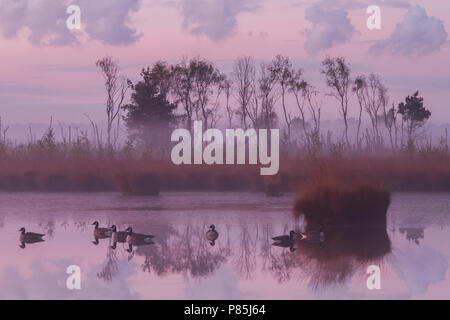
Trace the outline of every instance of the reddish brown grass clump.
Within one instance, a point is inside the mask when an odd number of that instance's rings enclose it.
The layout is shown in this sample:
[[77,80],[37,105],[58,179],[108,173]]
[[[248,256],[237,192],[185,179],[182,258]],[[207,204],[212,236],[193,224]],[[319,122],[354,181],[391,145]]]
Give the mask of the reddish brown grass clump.
[[367,225],[373,225],[385,228],[387,211],[390,203],[390,193],[386,190],[379,187],[368,185],[360,185],[351,187],[328,184],[323,184],[307,189],[297,201],[295,205],[295,213],[299,216],[303,215],[306,221],[309,226],[326,225],[358,226]]

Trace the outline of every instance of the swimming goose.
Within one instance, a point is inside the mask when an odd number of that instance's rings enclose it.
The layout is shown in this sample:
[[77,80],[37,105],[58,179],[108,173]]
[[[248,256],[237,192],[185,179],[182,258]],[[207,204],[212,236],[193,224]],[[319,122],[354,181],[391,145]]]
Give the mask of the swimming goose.
[[213,246],[215,245],[215,241],[216,241],[219,235],[217,231],[215,230],[215,226],[213,223],[209,228],[209,229],[206,233],[206,238],[209,242],[210,240],[210,245]]
[[116,244],[119,243],[125,243],[128,235],[128,232],[124,231],[117,231],[117,227],[114,225],[111,226],[112,233],[111,237],[113,245],[111,247],[112,249],[116,249]]
[[274,237],[271,239],[274,240],[276,244],[275,245],[281,246],[281,244],[285,245],[285,247],[295,244],[295,236],[297,235],[299,238],[299,240],[302,240],[306,238],[308,236],[305,234],[300,232],[296,232],[292,230],[291,230],[289,234],[290,235],[285,235]]
[[94,237],[97,239],[103,239],[111,237],[112,233],[112,231],[110,228],[106,228],[100,227],[99,226],[98,220],[91,224],[95,226],[93,233]]
[[274,237],[271,239],[278,242],[285,242],[289,243],[290,242],[294,242],[295,238],[294,239],[295,233],[295,231],[291,230],[289,234],[290,235],[285,235]]
[[141,234],[133,233],[131,226],[126,229],[127,235],[126,240],[127,244],[131,245],[138,246],[149,244],[155,243],[151,240],[156,236],[150,235]]
[[31,232],[26,232],[25,228],[23,227],[19,230],[21,233],[19,239],[19,240],[21,244],[20,246],[22,249],[25,248],[25,244],[31,244],[45,241],[45,240],[41,238],[44,237],[45,234],[39,234]]

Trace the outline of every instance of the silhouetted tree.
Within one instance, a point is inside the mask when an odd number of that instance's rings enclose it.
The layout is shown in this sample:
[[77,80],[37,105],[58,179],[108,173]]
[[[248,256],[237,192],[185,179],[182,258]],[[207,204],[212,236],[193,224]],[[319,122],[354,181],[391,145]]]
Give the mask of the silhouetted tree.
[[230,98],[232,94],[233,90],[233,82],[230,80],[225,78],[222,82],[221,85],[223,92],[224,90],[225,98],[225,108],[226,106],[228,124],[229,128],[232,128],[233,118],[235,112],[234,108],[230,105]]
[[177,104],[181,104],[185,112],[183,116],[186,121],[186,127],[188,130],[192,130],[192,121],[193,115],[195,111],[194,88],[194,76],[195,78],[194,70],[190,66],[188,61],[185,57],[181,63],[171,67],[172,83],[172,92],[175,98]]
[[281,94],[282,106],[286,124],[287,126],[287,134],[289,141],[291,136],[291,124],[292,120],[290,115],[287,111],[285,101],[286,91],[288,91],[289,85],[290,80],[295,72],[292,67],[292,65],[289,58],[279,55],[278,54],[268,67],[273,77],[275,78],[279,85],[281,90]]
[[398,107],[398,112],[402,117],[402,122],[406,124],[406,126],[408,137],[408,146],[413,147],[414,145],[415,135],[418,129],[421,128],[430,117],[432,113],[424,107],[423,97],[419,97],[419,93],[418,91],[412,96],[407,96],[404,102],[400,103]]
[[371,74],[367,77],[363,75],[356,77],[352,90],[356,93],[360,107],[360,115],[358,124],[357,139],[359,144],[359,133],[361,121],[361,112],[363,108],[370,117],[372,128],[372,138],[370,139],[375,146],[380,146],[382,142],[382,139],[378,129],[378,121],[380,117],[380,109],[385,110],[388,102],[387,89],[383,84],[379,76],[375,74]]
[[253,60],[250,56],[246,56],[237,59],[234,64],[232,75],[233,80],[235,84],[235,89],[236,99],[239,105],[239,111],[237,112],[241,117],[241,125],[247,130],[247,116],[249,116],[249,108],[254,92],[252,86],[255,81],[255,66]]
[[107,144],[109,148],[111,145],[111,132],[114,121],[117,119],[117,127],[115,141],[118,137],[120,116],[119,115],[126,95],[127,87],[125,79],[119,72],[118,63],[108,56],[106,56],[96,61],[96,66],[99,67],[104,78],[105,82],[105,87],[107,94],[106,108],[107,120]]
[[167,98],[168,90],[167,82],[169,81],[169,73],[167,67],[161,63],[157,63],[151,68],[146,68],[141,71],[142,80],[134,85],[129,79],[128,84],[132,91],[131,99],[131,103],[124,106],[123,108],[127,113],[124,118],[129,134],[130,140],[135,140],[148,146],[164,146],[169,139],[171,126],[175,123],[175,117],[174,112],[176,105],[169,102]]
[[[213,63],[203,59],[196,58],[189,61],[189,67],[193,76],[193,85],[195,100],[195,109],[196,113],[200,113],[205,128],[211,127],[215,122],[217,114],[218,103],[218,99],[221,93],[222,89],[221,85],[225,78],[215,66]],[[215,97],[213,104],[210,103],[213,97]]]
[[[275,108],[275,104],[278,98],[278,93],[275,89],[276,85],[278,81],[277,76],[272,70],[272,66],[262,63],[260,71],[260,75],[257,81],[258,85],[256,91],[254,103],[261,106],[258,112],[258,107],[253,106],[253,118],[255,119],[256,127],[270,129],[274,127],[277,117],[274,108]],[[290,132],[290,120],[287,122],[289,127],[288,132]]]
[[385,104],[383,109],[384,115],[384,120],[389,136],[392,150],[396,150],[397,148],[397,137],[398,133],[397,118],[397,110],[394,103],[392,103],[392,106],[388,111]]
[[366,85],[365,80],[365,76],[358,76],[354,81],[353,88],[352,86],[352,90],[356,95],[358,100],[359,108],[358,126],[357,127],[356,142],[359,149],[361,147],[360,138],[359,139],[361,126],[362,118],[362,113],[364,101],[364,97],[363,93],[365,85]]
[[344,136],[347,146],[350,147],[350,143],[348,137],[348,106],[349,98],[348,94],[350,83],[350,69],[349,65],[343,57],[332,58],[328,57],[322,62],[322,68],[321,73],[326,76],[326,85],[332,89],[332,93],[330,95],[334,97],[339,101],[341,110],[340,110],[343,117],[344,123]]

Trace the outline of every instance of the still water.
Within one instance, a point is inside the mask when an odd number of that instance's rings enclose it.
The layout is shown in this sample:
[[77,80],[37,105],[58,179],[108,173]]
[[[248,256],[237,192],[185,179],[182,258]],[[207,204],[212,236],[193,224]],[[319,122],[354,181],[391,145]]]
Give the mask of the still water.
[[[0,299],[288,299],[450,299],[450,193],[395,193],[389,208],[387,230],[371,231],[336,229],[319,245],[298,246],[295,250],[272,245],[271,237],[288,234],[291,229],[302,230],[303,222],[293,217],[292,208],[295,199],[293,195],[271,198],[255,193],[185,193],[169,192],[156,197],[123,197],[115,193],[0,193]],[[155,235],[154,243],[130,248],[124,243],[120,243],[112,250],[110,239],[100,239],[95,246],[92,224],[96,220],[103,226],[116,225],[120,231],[132,226],[135,232]],[[66,270],[71,264],[81,267],[81,290],[69,290],[66,286]],[[18,230],[22,227],[29,231],[45,234],[44,241],[20,247]],[[367,289],[367,266],[377,264],[381,271],[381,290]],[[212,223],[220,234],[213,247],[205,237],[205,233]]]

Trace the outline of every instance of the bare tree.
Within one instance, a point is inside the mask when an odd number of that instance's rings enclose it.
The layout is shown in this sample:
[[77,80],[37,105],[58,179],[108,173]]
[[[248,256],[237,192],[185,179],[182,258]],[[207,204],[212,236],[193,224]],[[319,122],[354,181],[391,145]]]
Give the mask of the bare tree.
[[4,140],[2,142],[2,143],[5,147],[7,140],[6,138],[7,132],[9,130],[9,126],[8,126],[4,128],[2,127],[1,116],[0,118],[0,139]]
[[384,121],[386,127],[388,131],[389,136],[392,150],[396,150],[397,148],[397,134],[398,130],[397,117],[397,112],[394,102],[389,110],[387,110],[386,104],[383,105]]
[[186,126],[188,130],[192,130],[192,120],[194,109],[194,103],[193,99],[194,89],[194,72],[190,67],[188,62],[186,58],[183,58],[182,62],[176,65],[171,67],[172,79],[172,91],[176,102],[181,104],[185,112],[184,116],[187,120]]
[[[276,116],[274,108],[276,102],[278,98],[278,94],[275,89],[275,87],[278,81],[276,76],[272,70],[271,71],[271,66],[264,63],[261,64],[261,73],[258,79],[258,92],[255,96],[260,97],[261,108],[259,116],[256,108],[256,116],[257,114],[256,121],[257,125],[259,128],[263,122],[266,128],[269,129],[274,127],[274,121],[276,120]],[[289,127],[290,125],[290,118],[289,120]]]
[[[320,125],[322,101],[319,99],[320,93],[313,86],[309,84],[302,78],[303,70],[301,69],[292,74],[289,84],[289,91],[293,93],[300,113],[302,126],[308,149],[312,146],[316,147],[320,145]],[[311,121],[313,125],[312,129],[307,129],[306,116],[306,111],[308,110],[311,117]]]
[[106,108],[107,120],[107,144],[109,148],[111,145],[111,132],[114,121],[117,120],[117,129],[115,139],[117,141],[119,132],[120,116],[120,112],[126,96],[127,86],[125,78],[119,73],[119,68],[118,63],[108,56],[106,56],[96,61],[96,66],[100,68],[105,81],[105,86],[107,94]]
[[233,90],[233,82],[230,80],[225,78],[222,82],[221,86],[224,92],[226,101],[225,100],[225,104],[227,115],[227,117],[229,128],[233,128],[232,127],[233,118],[235,111],[230,104],[230,98],[232,94]]
[[193,75],[194,82],[195,102],[196,112],[201,114],[202,119],[204,123],[205,128],[209,127],[208,119],[214,120],[216,116],[218,103],[215,103],[212,108],[208,107],[212,96],[216,93],[216,100],[217,102],[221,92],[221,87],[220,85],[224,79],[224,77],[220,72],[211,62],[201,59],[195,58],[190,61],[189,66]]
[[334,90],[329,94],[334,97],[339,101],[340,105],[340,110],[343,117],[344,123],[344,135],[346,143],[348,148],[350,147],[350,143],[348,137],[348,109],[349,95],[348,95],[350,83],[350,69],[349,65],[343,57],[332,58],[328,57],[322,62],[322,68],[321,73],[326,76],[326,82],[327,86]]
[[303,95],[307,103],[311,116],[313,126],[309,133],[310,145],[316,149],[321,146],[320,133],[321,111],[322,105],[322,101],[320,98],[320,92],[310,85],[306,85],[303,89]]
[[[363,108],[368,114],[371,121],[372,131],[372,141],[378,146],[380,146],[382,142],[382,138],[379,132],[378,125],[378,121],[380,117],[380,109],[386,110],[388,102],[387,89],[383,84],[379,76],[375,74],[371,74],[367,77],[363,75],[358,76],[354,82],[353,90],[357,95],[360,106],[360,113]],[[359,132],[359,126],[358,128],[358,134]],[[359,134],[357,136],[359,139]]]
[[293,93],[296,101],[296,103],[300,113],[302,126],[304,132],[305,138],[307,135],[306,121],[305,108],[305,101],[304,97],[305,90],[308,84],[303,78],[303,69],[299,69],[295,72],[293,72],[289,81],[289,91]]
[[281,89],[281,96],[282,104],[285,120],[287,127],[287,134],[289,141],[291,134],[291,124],[292,120],[290,115],[287,111],[285,101],[285,96],[289,86],[289,82],[294,72],[292,68],[292,65],[288,57],[280,56],[282,55],[277,55],[270,65],[269,64],[269,69],[272,74],[272,78],[273,76],[279,84]]
[[366,84],[365,76],[359,76],[355,78],[354,84],[352,89],[355,94],[356,94],[358,101],[359,107],[359,111],[358,124],[356,138],[358,148],[360,148],[361,147],[360,132],[362,120],[362,114],[364,102],[364,96],[363,91]]
[[239,109],[238,113],[241,117],[241,125],[247,130],[247,117],[249,114],[249,106],[253,97],[254,90],[252,89],[255,79],[255,67],[253,59],[249,56],[245,56],[237,59],[234,64],[233,72],[232,73],[232,77],[235,83],[235,89],[236,99],[239,105]]

